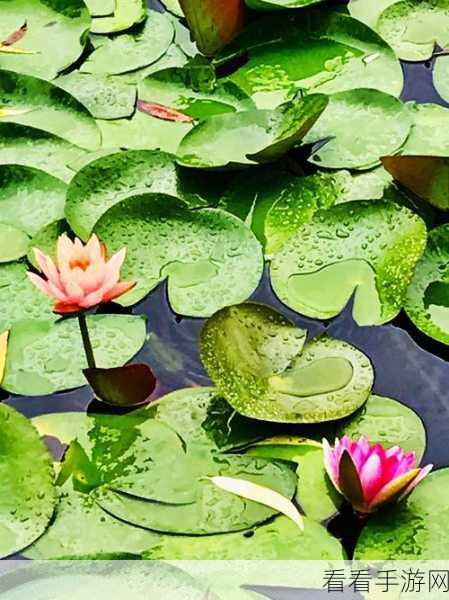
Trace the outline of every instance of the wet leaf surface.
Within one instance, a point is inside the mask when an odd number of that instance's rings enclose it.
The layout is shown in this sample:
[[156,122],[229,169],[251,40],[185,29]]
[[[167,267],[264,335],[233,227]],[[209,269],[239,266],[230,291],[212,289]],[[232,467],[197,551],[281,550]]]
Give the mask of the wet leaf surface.
[[108,16],[97,16],[92,19],[91,32],[97,34],[106,34],[120,32],[127,30],[134,25],[143,22],[147,15],[146,3],[142,0],[115,0],[115,8],[112,15]]

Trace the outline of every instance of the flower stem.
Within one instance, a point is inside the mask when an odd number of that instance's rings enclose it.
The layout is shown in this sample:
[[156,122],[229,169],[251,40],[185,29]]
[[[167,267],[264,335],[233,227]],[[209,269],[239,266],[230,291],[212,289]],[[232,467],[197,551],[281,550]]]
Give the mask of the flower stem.
[[87,361],[89,368],[96,368],[96,365],[92,346],[87,325],[86,317],[84,313],[78,313],[78,321],[83,343],[85,353]]

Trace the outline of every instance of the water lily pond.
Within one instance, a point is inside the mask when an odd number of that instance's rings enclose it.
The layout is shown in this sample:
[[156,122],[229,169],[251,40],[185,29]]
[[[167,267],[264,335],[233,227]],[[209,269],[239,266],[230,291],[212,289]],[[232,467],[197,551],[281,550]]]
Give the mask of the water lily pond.
[[[449,219],[449,3],[412,0],[325,2],[318,0],[172,0],[147,4],[141,0],[2,0],[0,8],[0,558],[53,560],[111,559],[182,560],[449,560],[447,487],[449,483]],[[187,599],[229,598],[208,593],[210,581],[166,567],[165,574]],[[255,597],[239,589],[237,599]]]

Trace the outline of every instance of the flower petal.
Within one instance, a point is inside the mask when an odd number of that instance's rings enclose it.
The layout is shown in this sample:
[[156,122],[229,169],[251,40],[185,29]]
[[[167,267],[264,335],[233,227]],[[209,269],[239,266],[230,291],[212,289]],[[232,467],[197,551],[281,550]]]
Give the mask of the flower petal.
[[424,478],[430,473],[433,468],[433,464],[430,464],[425,467],[421,468],[419,473],[416,478],[412,481],[401,495],[398,501],[400,501],[406,498]]
[[370,510],[377,510],[381,505],[393,502],[399,499],[399,498],[407,488],[408,485],[416,478],[420,471],[420,469],[414,469],[396,478],[385,485],[372,500],[370,503]]
[[103,294],[103,302],[107,302],[117,298],[123,295],[130,290],[135,287],[136,283],[134,282],[119,282],[112,288]]
[[364,497],[363,490],[357,469],[348,450],[345,449],[340,460],[339,467],[339,483],[341,492],[350,503],[358,510],[364,506]]

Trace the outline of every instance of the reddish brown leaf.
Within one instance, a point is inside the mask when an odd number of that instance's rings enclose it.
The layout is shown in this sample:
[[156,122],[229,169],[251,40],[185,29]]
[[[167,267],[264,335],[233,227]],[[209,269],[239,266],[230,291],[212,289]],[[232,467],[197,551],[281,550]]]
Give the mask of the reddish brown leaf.
[[186,122],[191,123],[194,119],[187,115],[169,107],[156,103],[148,102],[141,100],[137,100],[137,108],[139,111],[160,119],[177,122]]
[[148,365],[139,363],[111,369],[90,368],[83,371],[86,378],[99,400],[114,406],[125,407],[135,406],[147,403],[156,386],[156,379]]
[[398,182],[421,199],[437,207],[445,210],[449,210],[449,158],[445,157],[396,155],[381,158],[384,167]]
[[27,31],[27,25],[25,22],[25,24],[21,26],[18,30],[9,35],[6,39],[1,42],[4,46],[10,46],[21,40],[23,38]]
[[186,17],[191,31],[200,51],[207,55],[212,55],[223,47],[233,39],[241,30],[243,26],[246,12],[244,0],[180,0],[181,6]]

